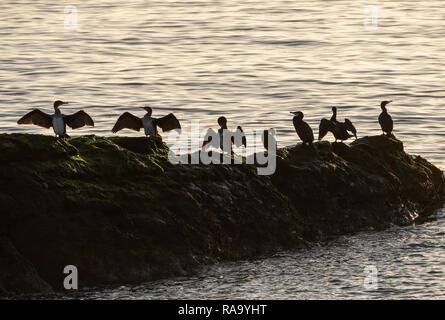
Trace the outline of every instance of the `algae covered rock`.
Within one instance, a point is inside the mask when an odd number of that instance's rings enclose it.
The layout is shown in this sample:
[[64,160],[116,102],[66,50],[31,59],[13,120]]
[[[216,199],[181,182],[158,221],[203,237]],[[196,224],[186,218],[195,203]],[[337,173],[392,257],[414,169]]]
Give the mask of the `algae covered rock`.
[[426,215],[443,203],[444,189],[444,179],[443,172],[420,157],[414,157],[404,153],[402,141],[382,136],[360,138],[349,145],[342,143],[315,143],[316,159],[301,160],[301,146],[288,150],[284,172],[280,167],[272,178],[278,189],[290,199],[300,214],[305,215],[325,235],[339,235],[363,229],[384,229],[393,224],[403,225],[411,222],[420,216]]
[[[400,141],[382,136],[361,138],[348,145],[341,143],[316,143],[314,149],[297,147],[280,149],[277,153],[277,170],[273,176],[258,176],[254,165],[173,165],[168,160],[168,148],[159,138],[82,136],[64,140],[39,135],[1,134],[0,139],[0,243],[1,252],[0,271],[4,271],[0,279],[0,294],[63,289],[63,267],[74,264],[79,270],[79,288],[94,285],[133,283],[192,272],[201,264],[221,260],[247,258],[282,248],[294,248],[302,245],[308,240],[315,241],[329,237],[370,228],[383,229],[392,223],[405,224],[428,214],[444,202],[444,173],[423,159],[406,154]],[[38,279],[35,286],[30,284],[31,279]],[[21,274],[9,265],[16,265]]]

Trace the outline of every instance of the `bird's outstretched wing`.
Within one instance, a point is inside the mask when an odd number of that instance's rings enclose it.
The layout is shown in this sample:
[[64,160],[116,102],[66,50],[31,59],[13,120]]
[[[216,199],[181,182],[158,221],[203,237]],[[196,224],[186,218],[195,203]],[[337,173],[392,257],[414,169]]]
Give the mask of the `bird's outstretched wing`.
[[82,110],[71,115],[63,116],[63,118],[66,124],[73,129],[76,129],[85,126],[85,125],[90,126],[94,126],[94,123],[91,117],[86,113]]
[[31,124],[46,128],[50,128],[52,125],[52,118],[50,115],[43,112],[38,109],[35,109],[22,117],[22,118],[18,120],[17,124]]
[[212,128],[209,128],[204,138],[203,145],[202,143],[202,148],[207,145],[210,144],[209,146],[215,147],[215,148],[219,147],[218,143],[217,141],[213,141],[213,136],[217,137],[218,135],[217,131],[216,133]]
[[329,131],[330,132],[335,135],[338,130],[338,128],[337,124],[330,120],[324,118],[322,119],[321,120],[319,126],[319,131],[318,140],[322,140],[326,135]]
[[238,138],[239,135],[241,138],[240,140],[236,139],[235,140],[233,135],[232,137],[232,143],[233,143],[237,146],[235,147],[239,147],[243,146],[246,147],[246,137],[243,130],[241,126],[238,126],[236,132],[235,130],[235,134]]
[[171,113],[166,116],[162,117],[163,118],[154,119],[154,124],[162,129],[163,132],[172,130],[177,129],[181,129],[181,126],[178,120],[174,115],[175,114]]
[[143,126],[142,120],[139,117],[135,116],[128,112],[124,112],[118,119],[116,123],[112,129],[112,132],[115,133],[125,128],[130,129],[136,131],[140,131],[140,130]]
[[348,131],[353,133],[351,134],[353,134],[356,139],[357,137],[357,131],[354,125],[349,120],[347,123],[345,118],[345,122],[346,130]]

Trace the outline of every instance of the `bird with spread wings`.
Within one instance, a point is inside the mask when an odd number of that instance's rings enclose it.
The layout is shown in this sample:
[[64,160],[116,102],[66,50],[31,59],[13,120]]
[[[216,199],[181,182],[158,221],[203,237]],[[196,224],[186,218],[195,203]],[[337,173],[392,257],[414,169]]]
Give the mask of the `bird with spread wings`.
[[136,131],[140,131],[141,128],[144,128],[145,136],[154,136],[158,135],[157,127],[160,127],[162,130],[164,132],[176,129],[181,129],[180,123],[173,113],[169,113],[169,114],[163,117],[159,118],[152,118],[152,108],[148,106],[146,107],[142,107],[147,113],[141,118],[134,115],[128,112],[123,113],[118,119],[113,128],[112,129],[113,134],[123,129],[130,129]]
[[30,125],[28,124],[39,126],[48,129],[52,127],[56,136],[63,138],[67,138],[69,137],[66,133],[66,128],[67,124],[71,129],[77,129],[82,127],[86,125],[89,126],[94,126],[94,122],[88,114],[82,110],[75,113],[71,115],[63,115],[60,110],[60,106],[69,103],[58,100],[53,105],[55,112],[54,114],[48,114],[38,109],[34,109],[34,110],[28,113],[18,120],[18,125]]

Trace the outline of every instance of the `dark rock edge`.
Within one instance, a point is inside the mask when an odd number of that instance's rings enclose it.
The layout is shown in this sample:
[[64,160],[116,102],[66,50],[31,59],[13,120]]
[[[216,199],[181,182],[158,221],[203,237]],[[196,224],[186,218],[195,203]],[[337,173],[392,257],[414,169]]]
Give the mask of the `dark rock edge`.
[[257,176],[255,165],[174,165],[168,162],[168,147],[158,138],[80,136],[65,141],[42,135],[0,134],[0,296],[35,293],[47,293],[63,290],[63,267],[74,264],[79,270],[79,287],[138,283],[166,277],[191,274],[199,266],[221,260],[234,260],[254,257],[276,250],[303,247],[307,242],[322,241],[330,238],[363,230],[381,230],[393,225],[406,225],[425,218],[444,203],[445,179],[442,171],[421,157],[405,154],[401,140],[381,136],[364,137],[348,145],[341,143],[316,143],[313,150],[299,145],[278,150],[277,171],[271,176]]

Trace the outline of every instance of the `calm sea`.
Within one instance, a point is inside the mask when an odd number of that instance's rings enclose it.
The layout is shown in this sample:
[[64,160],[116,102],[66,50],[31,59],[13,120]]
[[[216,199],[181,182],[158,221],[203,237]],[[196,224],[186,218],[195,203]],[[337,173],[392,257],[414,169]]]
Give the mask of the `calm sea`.
[[[377,120],[380,100],[394,100],[388,107],[395,121],[395,135],[404,142],[407,151],[424,156],[440,167],[445,168],[444,122],[445,118],[445,8],[442,1],[270,1],[262,0],[240,1],[135,1],[85,0],[73,5],[72,1],[5,1],[0,2],[0,104],[0,132],[22,132],[52,134],[51,130],[15,125],[21,115],[37,107],[51,112],[54,99],[72,102],[62,109],[67,114],[83,108],[95,119],[96,127],[78,130],[71,135],[91,133],[108,136],[117,117],[124,111],[142,114],[141,106],[151,104],[157,117],[173,111],[187,130],[190,120],[200,120],[202,128],[215,127],[218,115],[226,115],[230,128],[239,125],[253,129],[276,128],[280,146],[297,143],[289,111],[301,110],[316,133],[321,117],[329,117],[332,105],[339,107],[339,118],[349,117],[357,127],[359,136],[380,134]],[[382,265],[381,273],[388,272],[389,286],[367,296],[420,297],[444,297],[444,223],[440,218],[418,227],[395,229],[382,233],[367,233],[343,239],[328,247],[314,248],[305,253],[284,253],[276,257],[215,268],[194,279],[157,285],[146,285],[151,291],[137,289],[134,294],[117,296],[133,298],[187,296],[187,284],[200,288],[222,282],[223,289],[190,291],[200,297],[347,297],[356,293],[347,282],[362,276],[362,256],[369,252],[366,246],[375,244],[371,264]],[[242,282],[232,274],[246,276],[243,269],[255,271]],[[107,297],[108,293],[97,292],[94,297]],[[287,266],[276,272],[276,264]],[[316,273],[323,265],[327,272]],[[129,131],[121,131],[126,135],[138,135]],[[307,293],[311,288],[319,293]]]

